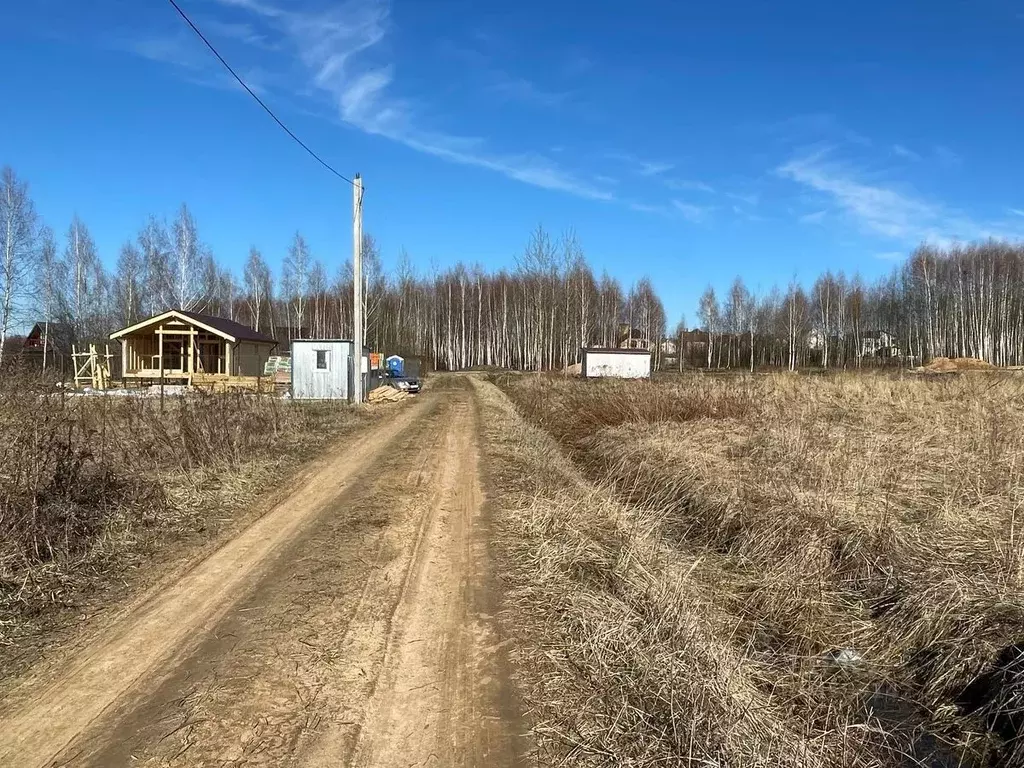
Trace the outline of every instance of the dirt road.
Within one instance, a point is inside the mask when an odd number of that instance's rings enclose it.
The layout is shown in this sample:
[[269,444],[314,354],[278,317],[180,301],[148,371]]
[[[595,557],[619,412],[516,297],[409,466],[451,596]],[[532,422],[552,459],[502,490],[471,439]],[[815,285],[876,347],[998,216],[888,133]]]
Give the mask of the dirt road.
[[172,583],[164,585],[98,636],[58,671],[43,672],[23,683],[0,709],[0,766],[243,766],[502,766],[518,764],[521,728],[509,690],[502,646],[493,624],[479,479],[476,415],[471,392],[454,379],[401,410],[382,429],[348,442],[309,474],[287,499]]

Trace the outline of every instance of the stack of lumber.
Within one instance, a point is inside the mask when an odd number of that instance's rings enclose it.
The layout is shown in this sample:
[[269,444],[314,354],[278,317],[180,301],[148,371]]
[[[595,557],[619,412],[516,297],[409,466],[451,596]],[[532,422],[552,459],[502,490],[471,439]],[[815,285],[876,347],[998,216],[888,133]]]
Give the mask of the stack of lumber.
[[389,386],[382,386],[370,391],[368,395],[368,399],[371,403],[394,402],[400,401],[410,397],[407,392],[401,391]]
[[264,366],[264,377],[273,381],[276,389],[283,392],[289,388],[291,383],[291,358],[287,356],[270,356]]
[[266,393],[273,393],[275,389],[274,381],[270,379],[252,376],[230,376],[222,374],[193,374],[191,378],[191,385],[196,389],[214,393],[222,393],[236,391],[244,391]]

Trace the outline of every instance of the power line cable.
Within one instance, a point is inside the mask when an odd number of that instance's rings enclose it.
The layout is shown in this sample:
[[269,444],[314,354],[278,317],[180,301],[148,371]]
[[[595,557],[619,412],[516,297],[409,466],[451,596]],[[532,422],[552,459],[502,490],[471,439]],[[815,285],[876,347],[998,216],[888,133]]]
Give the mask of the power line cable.
[[249,86],[236,72],[196,25],[182,9],[175,0],[168,0],[181,17],[237,81],[282,129],[311,156],[326,169],[340,179],[354,186],[354,182],[339,172],[324,160],[298,137]]

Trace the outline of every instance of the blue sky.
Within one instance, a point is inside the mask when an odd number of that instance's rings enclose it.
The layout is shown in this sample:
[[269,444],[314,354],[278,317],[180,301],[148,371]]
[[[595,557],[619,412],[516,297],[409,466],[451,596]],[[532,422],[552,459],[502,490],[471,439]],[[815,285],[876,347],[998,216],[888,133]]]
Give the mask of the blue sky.
[[[696,298],[708,282],[724,290],[737,273],[756,289],[836,268],[870,277],[886,272],[918,242],[1024,236],[1024,154],[1022,150],[1024,5],[1006,0],[839,3],[745,0],[696,3],[679,0],[486,2],[476,0],[179,0],[222,52],[297,133],[343,173],[362,172],[366,185],[366,229],[376,235],[390,265],[404,246],[422,272],[460,260],[492,267],[511,265],[537,223],[555,233],[574,227],[592,264],[630,282],[647,273],[665,300],[672,323],[684,312],[692,322]],[[0,159],[29,181],[40,213],[60,233],[76,212],[87,222],[108,264],[151,213],[169,217],[186,200],[219,260],[240,266],[251,243],[277,262],[298,229],[332,271],[350,252],[351,192],[302,153],[235,84],[165,2],[37,0],[0,7]]]

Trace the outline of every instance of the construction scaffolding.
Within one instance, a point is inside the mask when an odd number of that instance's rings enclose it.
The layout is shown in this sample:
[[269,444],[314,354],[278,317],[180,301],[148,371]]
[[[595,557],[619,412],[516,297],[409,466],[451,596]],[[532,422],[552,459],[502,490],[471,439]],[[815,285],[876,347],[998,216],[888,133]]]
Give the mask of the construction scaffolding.
[[101,354],[97,351],[95,344],[90,344],[88,351],[79,351],[72,345],[72,358],[74,362],[74,380],[77,387],[89,386],[98,390],[106,390],[111,384],[110,362],[113,357],[109,349],[109,345],[105,345],[105,353]]

